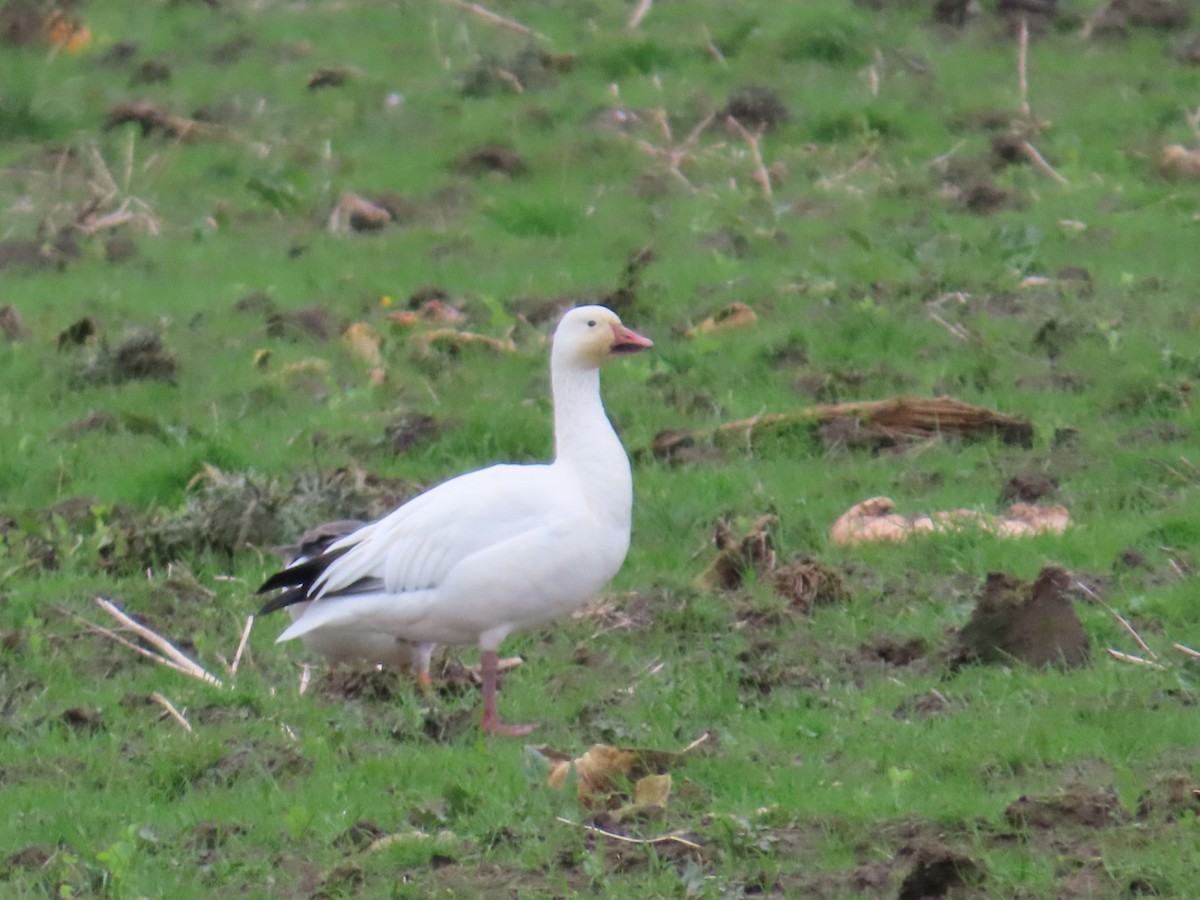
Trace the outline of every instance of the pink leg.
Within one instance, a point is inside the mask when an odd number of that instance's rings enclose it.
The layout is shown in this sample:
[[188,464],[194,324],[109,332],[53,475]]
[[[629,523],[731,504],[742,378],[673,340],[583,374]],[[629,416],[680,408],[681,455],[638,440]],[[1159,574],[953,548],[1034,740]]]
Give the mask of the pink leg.
[[484,710],[481,728],[485,732],[513,736],[521,736],[529,734],[534,728],[534,724],[506,724],[501,722],[497,713],[496,700],[498,653],[494,650],[489,651],[481,651],[481,667],[483,702]]

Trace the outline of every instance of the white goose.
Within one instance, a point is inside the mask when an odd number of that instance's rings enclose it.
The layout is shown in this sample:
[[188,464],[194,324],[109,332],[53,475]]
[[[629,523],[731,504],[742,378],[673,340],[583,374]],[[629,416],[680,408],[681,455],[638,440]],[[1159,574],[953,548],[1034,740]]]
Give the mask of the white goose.
[[354,635],[382,635],[417,646],[478,643],[481,653],[484,732],[526,735],[534,726],[502,724],[496,711],[497,651],[505,636],[569,614],[603,586],[622,566],[630,541],[632,480],[627,456],[603,409],[598,369],[614,355],[644,350],[653,342],[623,326],[614,312],[601,306],[583,306],[567,312],[554,333],[551,360],[556,455],[552,464],[498,465],[460,475],[417,496],[387,516],[336,541],[324,553],[290,567],[268,579],[259,592],[290,588],[263,607],[263,613],[298,603],[309,603],[277,641],[303,637],[354,640]]
[[[413,644],[378,631],[319,630],[303,636],[303,641],[309,649],[323,656],[330,666],[346,663],[368,663],[399,671],[410,671],[424,691],[431,690],[430,668],[433,644]],[[361,520],[346,519],[327,522],[308,529],[299,539],[296,545],[281,548],[287,568],[300,565],[325,553],[333,543],[359,530],[368,523]],[[275,609],[285,606],[293,622],[301,617],[312,602],[288,592],[271,601],[264,609]]]

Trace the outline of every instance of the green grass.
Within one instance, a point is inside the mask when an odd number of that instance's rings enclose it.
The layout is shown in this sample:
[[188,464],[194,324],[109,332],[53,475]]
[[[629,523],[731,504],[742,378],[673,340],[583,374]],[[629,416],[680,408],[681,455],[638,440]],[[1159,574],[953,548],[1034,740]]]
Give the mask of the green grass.
[[[51,241],[112,178],[100,205],[154,216],[77,239],[79,255],[6,265],[2,300],[19,313],[23,336],[0,342],[0,892],[7,896],[497,896],[728,896],[753,888],[785,895],[896,895],[914,841],[936,835],[981,865],[980,896],[1052,895],[1083,870],[1097,896],[1193,891],[1199,811],[1184,795],[1163,813],[1168,783],[1198,784],[1195,670],[1169,644],[1200,645],[1192,575],[1200,533],[1194,385],[1200,377],[1196,204],[1192,186],[1154,173],[1163,145],[1196,143],[1184,113],[1200,103],[1200,71],[1163,55],[1173,35],[1133,29],[1126,40],[1085,40],[1069,24],[1051,27],[1029,47],[1030,140],[1067,183],[1026,164],[997,166],[989,148],[1019,111],[1015,43],[989,11],[958,32],[931,25],[926,4],[658,4],[632,33],[629,3],[506,3],[495,8],[550,37],[544,45],[444,3],[130,5],[98,0],[79,8],[94,42],[80,55],[0,47],[0,262],[12,241]],[[232,689],[210,689],[86,631],[70,614],[99,619],[90,597],[109,596],[216,670],[234,649],[275,544],[316,518],[366,513],[392,495],[495,461],[544,459],[552,452],[542,306],[596,300],[617,288],[627,259],[652,247],[625,319],[657,347],[605,371],[605,402],[635,460],[635,535],[628,561],[610,589],[633,627],[574,620],[508,641],[527,662],[504,679],[505,715],[542,722],[535,740],[577,754],[596,741],[676,750],[713,728],[720,747],[678,768],[665,818],[632,826],[645,837],[679,830],[702,846],[621,844],[560,821],[587,818],[572,794],[553,792],[521,743],[477,737],[475,692],[444,690],[431,701],[403,686],[386,702],[296,693],[302,649],[273,643],[280,621],[259,621]],[[708,459],[673,467],[648,452],[655,434],[824,403],[896,396],[947,394],[1033,421],[1032,448],[943,440],[901,454],[827,450],[806,428],[721,443]],[[1135,648],[1100,607],[1077,603],[1094,659],[1074,672],[948,666],[947,653],[989,571],[1030,579],[1051,563],[1089,577],[1162,655],[1165,671],[1116,663],[1103,647]],[[1007,478],[1029,470],[1052,475],[1076,525],[1063,536],[1011,542],[966,533],[894,545],[836,548],[828,528],[854,502],[885,493],[904,510],[995,509]],[[699,588],[717,520],[776,513],[779,556],[813,555],[841,574],[852,599],[805,616],[783,608],[765,579],[731,595]],[[515,353],[421,351],[385,315],[435,285],[468,315],[468,330],[515,340]],[[716,118],[670,172],[663,153],[747,84],[773,89],[791,114],[760,140],[775,186],[765,198],[742,140]],[[1047,796],[1077,781],[1114,792],[1125,815],[1103,828],[1023,832],[1004,813],[1019,796]],[[90,379],[103,352],[137,332],[157,333],[179,366],[171,381]],[[132,99],[215,122],[211,136],[179,141],[103,124],[112,104]],[[405,197],[411,215],[375,234],[331,234],[328,217],[344,192]],[[262,502],[252,545],[206,539],[201,517],[246,501],[247,489]],[[511,146],[527,167],[519,176],[462,174],[455,161],[488,142]],[[378,385],[339,334],[355,321],[376,329],[388,379]],[[909,667],[862,660],[862,649],[881,638],[924,638],[929,650]],[[688,338],[684,330],[736,301],[756,309],[755,327]],[[434,416],[439,432],[398,455],[384,429],[408,412]],[[339,837],[363,820],[389,833],[426,832],[371,853]],[[959,194],[981,178],[1008,192],[1010,204],[990,214],[968,210]],[[330,64],[354,67],[345,86],[308,91],[307,76]],[[98,321],[98,337],[60,350],[58,334],[86,315]],[[170,82],[130,86],[130,75],[147,59],[170,65]],[[159,716],[157,691],[186,713],[192,733]],[[902,713],[933,690],[949,705],[936,715]],[[295,323],[314,307],[326,311],[325,337]],[[614,108],[637,118],[625,134],[598,122]],[[105,244],[128,236],[137,253],[110,263]],[[138,43],[131,62],[108,56],[120,41]],[[1143,569],[1116,565],[1129,548],[1146,559]],[[244,297],[266,295],[281,325]],[[1040,287],[1024,279],[1087,271]]]

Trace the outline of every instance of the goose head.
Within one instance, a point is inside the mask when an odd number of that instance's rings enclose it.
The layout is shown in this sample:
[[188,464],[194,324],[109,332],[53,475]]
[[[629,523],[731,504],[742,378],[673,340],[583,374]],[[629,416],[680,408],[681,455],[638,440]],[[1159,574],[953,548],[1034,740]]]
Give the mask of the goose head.
[[565,363],[578,368],[597,369],[615,355],[637,352],[654,345],[651,340],[625,327],[612,310],[597,304],[574,308],[565,314],[554,333],[552,353],[554,361]]

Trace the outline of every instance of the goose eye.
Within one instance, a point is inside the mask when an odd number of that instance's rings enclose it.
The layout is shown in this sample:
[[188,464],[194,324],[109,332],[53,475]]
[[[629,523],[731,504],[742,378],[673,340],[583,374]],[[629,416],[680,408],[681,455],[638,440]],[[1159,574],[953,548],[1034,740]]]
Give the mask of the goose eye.
[[590,328],[594,328],[597,324],[598,323],[594,320],[589,320],[586,325]]

